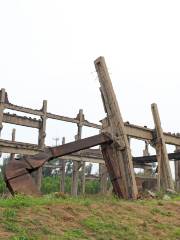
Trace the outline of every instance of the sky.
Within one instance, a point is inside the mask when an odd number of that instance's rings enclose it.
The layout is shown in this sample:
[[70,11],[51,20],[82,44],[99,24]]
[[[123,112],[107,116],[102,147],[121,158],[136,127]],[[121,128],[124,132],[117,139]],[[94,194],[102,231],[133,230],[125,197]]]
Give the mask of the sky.
[[[43,100],[48,100],[48,112],[75,118],[80,108],[84,110],[85,118],[92,122],[98,123],[105,115],[99,90],[99,84],[93,61],[100,56],[105,57],[108,68],[124,121],[143,126],[154,127],[150,104],[154,102],[158,104],[163,130],[169,132],[180,132],[180,115],[178,111],[180,104],[178,100],[180,85],[180,2],[175,0],[140,1],[104,0],[75,0],[58,1],[52,0],[24,0],[20,1],[14,0],[0,0],[0,88],[5,88],[11,103],[37,109],[41,109]],[[67,142],[73,140],[78,128],[74,125],[52,120],[48,120],[46,144],[52,145],[56,142],[52,139],[57,137],[61,140],[64,135]],[[37,131],[30,129],[16,126],[16,140],[37,143]],[[144,145],[142,141],[132,141],[132,155],[141,155]],[[12,125],[4,124],[1,138],[11,139]],[[83,137],[98,133],[98,131],[87,128],[83,128]],[[168,146],[169,152],[175,149]]]

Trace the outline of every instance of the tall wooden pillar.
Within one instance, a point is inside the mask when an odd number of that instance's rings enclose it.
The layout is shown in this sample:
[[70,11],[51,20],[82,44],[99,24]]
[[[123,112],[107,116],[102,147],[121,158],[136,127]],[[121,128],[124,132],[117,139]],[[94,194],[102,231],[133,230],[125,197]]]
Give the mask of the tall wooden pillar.
[[[180,161],[174,161],[175,169],[175,190],[178,192],[180,192]],[[176,147],[176,151],[180,151],[180,147]]]
[[0,92],[0,136],[1,134],[2,129],[3,127],[3,123],[2,125],[3,121],[3,114],[4,110],[5,96],[5,90],[3,87]]
[[162,128],[159,114],[157,104],[153,103],[151,106],[154,121],[156,133],[156,145],[155,143],[156,152],[158,163],[158,189],[160,190],[161,188],[165,190],[170,189],[174,190],[174,185],[171,172],[168,156],[165,142]]
[[[65,190],[65,171],[66,161],[64,160],[60,160],[60,167],[61,165],[60,174],[60,192],[63,192],[64,194]],[[62,144],[65,144],[65,137],[63,137],[62,140]]]
[[72,182],[71,195],[76,197],[78,193],[78,179],[79,173],[78,175],[79,167],[78,161],[73,161],[73,167],[72,178]]
[[[45,147],[46,127],[47,113],[47,100],[44,100],[43,103],[42,111],[43,115],[41,117],[41,121],[42,119],[41,125],[39,131],[38,144],[40,149],[41,148],[43,151]],[[36,180],[35,180],[39,191],[41,189],[42,175],[42,167],[38,169],[36,173]]]
[[117,100],[114,91],[108,71],[105,61],[103,57],[99,57],[95,62],[95,66],[98,76],[100,84],[100,89],[105,110],[107,114],[107,118],[104,122],[104,131],[109,132],[114,142],[110,145],[106,144],[102,146],[102,151],[103,155],[110,177],[116,195],[128,199],[137,199],[138,193],[133,165],[131,153],[129,144],[123,121]]
[[[13,128],[12,133],[12,142],[14,142],[15,141],[16,129]],[[10,160],[13,160],[15,156],[14,152],[13,154],[12,152],[10,155]]]
[[104,195],[107,193],[107,176],[108,178],[107,170],[106,166],[103,164],[99,164],[99,169],[100,185],[100,192],[103,196]]
[[[77,196],[78,192],[78,185],[79,169],[82,165],[85,171],[85,166],[83,166],[83,163],[79,163],[78,161],[73,161],[73,166],[72,183],[72,187],[71,192],[72,196]],[[84,118],[83,111],[84,110],[80,109],[78,114],[76,118],[80,121],[79,122],[77,125],[78,129],[77,135],[75,136],[75,140],[77,140],[81,139],[82,135],[82,129]],[[85,178],[84,180],[83,172],[82,171],[82,175],[81,182],[82,186],[81,191],[84,191],[85,189]],[[83,192],[82,192],[83,194],[85,193]]]

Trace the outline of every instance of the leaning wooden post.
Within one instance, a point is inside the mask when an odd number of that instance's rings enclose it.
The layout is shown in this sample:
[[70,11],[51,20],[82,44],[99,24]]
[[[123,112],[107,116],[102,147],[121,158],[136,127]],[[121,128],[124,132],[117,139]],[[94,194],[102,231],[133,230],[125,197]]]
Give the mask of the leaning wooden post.
[[[61,174],[60,181],[60,192],[63,192],[64,194],[65,190],[65,171],[66,161],[64,160],[60,160],[60,167],[61,165],[60,174],[61,172],[60,176]],[[65,144],[65,137],[63,137],[62,140],[62,144]]]
[[156,147],[155,145],[157,157],[158,163],[158,188],[162,187],[164,190],[170,189],[174,190],[174,185],[171,172],[166,146],[165,142],[162,128],[159,114],[157,104],[153,103],[151,106],[154,121],[156,133]]
[[[175,190],[178,192],[180,192],[180,161],[174,161],[175,169]],[[178,146],[176,146],[176,152],[180,151],[180,147]]]
[[[15,142],[16,129],[13,128],[12,133],[12,142]],[[14,152],[13,154],[12,152],[10,155],[10,160],[13,160],[15,156]]]
[[105,165],[100,163],[99,165],[99,169],[100,185],[100,192],[103,196],[104,195],[107,193],[107,177],[108,177],[107,173],[107,169]]
[[[39,148],[43,150],[45,147],[45,142],[46,132],[46,128],[47,112],[47,100],[44,100],[43,103],[42,111],[43,115],[41,116],[42,122],[41,120],[41,125],[39,130],[39,134],[38,141]],[[38,169],[36,175],[37,173],[36,178],[36,183],[39,191],[41,189],[42,175],[42,167]]]
[[2,122],[3,124],[3,114],[4,110],[5,96],[6,92],[5,94],[5,90],[3,87],[0,92],[0,136],[1,134],[1,133],[3,126]]
[[133,166],[132,158],[130,149],[125,129],[123,121],[118,104],[113,88],[111,81],[105,61],[104,57],[99,57],[95,62],[95,66],[98,76],[100,84],[100,89],[105,110],[107,114],[107,118],[104,122],[104,131],[108,131],[111,135],[113,142],[111,145],[105,144],[107,145],[102,146],[102,151],[105,162],[113,185],[114,191],[117,196],[122,197],[128,199],[137,199],[138,193]]

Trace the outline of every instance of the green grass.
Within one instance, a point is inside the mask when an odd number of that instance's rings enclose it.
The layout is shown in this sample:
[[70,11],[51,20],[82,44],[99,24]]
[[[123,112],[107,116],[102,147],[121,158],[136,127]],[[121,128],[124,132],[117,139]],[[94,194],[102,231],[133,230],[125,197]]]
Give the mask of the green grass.
[[180,240],[180,200],[179,196],[174,197],[170,200],[155,199],[151,200],[128,201],[122,200],[112,197],[99,197],[101,196],[71,198],[73,197],[58,197],[52,194],[40,198],[36,198],[18,195],[10,199],[0,199],[0,232],[5,232],[5,235],[0,234],[0,239],[19,240],[85,240],[151,240]]

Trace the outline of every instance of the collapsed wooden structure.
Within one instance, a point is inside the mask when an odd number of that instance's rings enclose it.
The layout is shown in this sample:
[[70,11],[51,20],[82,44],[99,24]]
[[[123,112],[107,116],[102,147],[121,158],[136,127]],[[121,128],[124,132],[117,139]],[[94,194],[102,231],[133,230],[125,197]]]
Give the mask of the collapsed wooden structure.
[[[77,145],[81,138],[82,126],[86,126],[100,129],[102,133],[109,137],[109,140],[104,142],[98,142],[101,146],[102,154],[105,161],[114,191],[119,197],[123,197],[127,199],[137,199],[138,194],[133,165],[133,160],[130,149],[128,138],[134,138],[148,141],[155,147],[157,155],[154,159],[158,161],[158,172],[157,176],[158,188],[170,189],[174,189],[170,166],[166,148],[166,144],[176,145],[177,150],[180,145],[180,139],[179,135],[173,135],[169,133],[163,133],[157,107],[157,104],[152,104],[152,111],[155,125],[155,129],[149,129],[145,127],[141,127],[126,123],[123,122],[118,104],[107,69],[104,58],[100,57],[95,62],[95,67],[99,78],[101,94],[107,116],[102,121],[102,126],[97,124],[91,123],[85,120],[82,110],[80,111],[76,118],[72,118],[55,115],[47,112],[47,101],[43,101],[43,106],[41,110],[35,110],[11,104],[8,99],[7,94],[4,89],[1,90],[0,107],[0,127],[2,131],[2,122],[15,124],[39,129],[39,138],[38,145],[20,143],[15,141],[10,141],[0,140],[0,151],[3,152],[23,154],[30,155],[39,154],[43,155],[49,148],[45,147],[46,125],[46,120],[49,118],[76,123],[78,126],[78,133],[76,137]],[[35,119],[4,113],[4,109],[9,109],[39,116],[41,119]],[[180,174],[179,167],[180,161],[176,161],[176,186],[179,186],[180,178]],[[79,155],[76,155],[76,160],[73,165],[73,171],[77,173],[79,166],[77,159]],[[34,169],[38,169],[42,164],[34,166],[30,163],[31,167],[30,172]],[[6,173],[6,180],[11,181],[15,178],[15,175],[9,177]],[[62,157],[68,159],[72,158],[69,151],[67,156]],[[84,149],[81,145],[74,150],[78,151]],[[143,158],[143,164],[148,161],[148,156]],[[77,174],[75,174],[73,178],[77,179]],[[72,182],[77,184],[77,180]],[[73,189],[77,190],[77,185]],[[81,140],[82,144],[85,140]],[[82,160],[82,156],[78,158]],[[30,159],[35,159],[35,156]],[[12,173],[12,167],[10,172]]]

